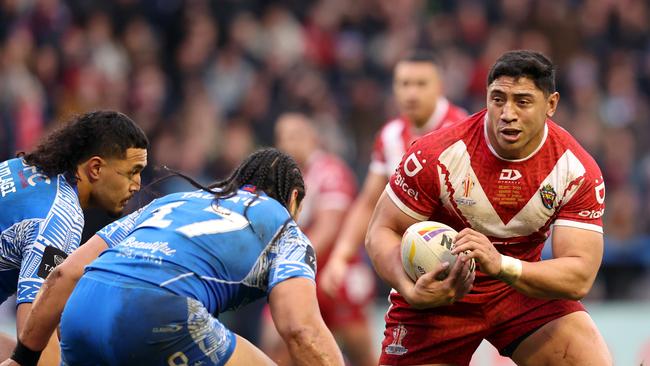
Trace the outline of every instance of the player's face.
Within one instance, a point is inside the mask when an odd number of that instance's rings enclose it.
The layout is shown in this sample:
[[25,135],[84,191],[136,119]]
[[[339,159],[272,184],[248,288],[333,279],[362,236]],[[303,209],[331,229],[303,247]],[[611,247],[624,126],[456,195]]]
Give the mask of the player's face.
[[124,159],[105,159],[105,164],[100,171],[101,176],[97,181],[92,193],[92,199],[96,205],[110,214],[117,216],[122,212],[129,200],[141,187],[141,172],[147,164],[147,150],[138,148],[128,148]]
[[308,122],[305,121],[302,116],[293,114],[282,117],[277,121],[275,129],[275,142],[278,149],[286,153],[292,157],[302,166],[308,158],[313,148],[313,131]]
[[488,87],[487,94],[488,128],[488,137],[492,146],[501,157],[508,159],[519,159],[527,157],[537,149],[542,141],[544,132],[545,121],[554,114],[559,98],[559,93],[553,93],[547,96],[536,86],[532,80],[526,77],[515,78],[506,76],[502,76],[493,81]]
[[395,96],[401,113],[418,126],[424,126],[434,112],[437,100],[441,93],[441,85],[437,69],[432,63],[426,62],[401,61],[396,65],[393,86]]

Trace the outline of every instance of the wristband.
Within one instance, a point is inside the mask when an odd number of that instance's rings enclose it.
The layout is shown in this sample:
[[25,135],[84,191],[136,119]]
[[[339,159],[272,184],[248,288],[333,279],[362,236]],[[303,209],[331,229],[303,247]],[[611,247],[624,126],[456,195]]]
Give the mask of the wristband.
[[34,351],[30,349],[26,346],[18,339],[17,344],[10,358],[23,366],[36,366],[41,355],[42,351]]
[[518,280],[522,273],[522,263],[519,259],[508,256],[501,254],[501,266],[500,271],[496,277],[500,280],[510,285],[514,283]]

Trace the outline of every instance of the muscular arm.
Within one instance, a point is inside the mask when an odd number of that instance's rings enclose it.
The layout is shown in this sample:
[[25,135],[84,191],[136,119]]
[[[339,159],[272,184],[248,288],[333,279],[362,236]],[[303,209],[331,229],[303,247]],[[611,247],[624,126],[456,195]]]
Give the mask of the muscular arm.
[[450,304],[464,296],[471,290],[474,278],[474,273],[468,276],[470,265],[469,259],[462,254],[449,271],[449,275],[442,282],[436,279],[440,273],[447,270],[449,264],[442,263],[440,267],[419,277],[415,284],[410,279],[402,268],[400,248],[402,233],[411,225],[417,221],[400,210],[384,192],[380,198],[370,223],[366,239],[366,248],[375,269],[381,278],[398,291],[411,306],[418,308],[428,308]]
[[521,277],[512,285],[518,290],[530,296],[544,298],[562,298],[578,300],[586,296],[593,284],[602,260],[603,252],[603,235],[597,232],[566,226],[554,226],[552,241],[553,252],[554,258],[538,262],[524,262]]
[[404,213],[394,204],[385,192],[384,192],[379,199],[377,206],[369,224],[365,242],[366,249],[376,271],[381,278],[400,293],[404,294],[413,284],[402,268],[400,249],[401,237],[402,233],[411,225],[418,221]]
[[[578,300],[584,297],[591,288],[594,281],[602,259],[603,251],[603,239],[602,234],[597,232],[568,226],[554,226],[552,241],[554,258],[535,262],[521,262],[522,268],[521,275],[514,283],[506,282],[521,292],[531,297],[546,298],[558,298]],[[501,270],[503,258],[486,236],[471,229],[463,229],[456,238],[456,246],[452,252],[471,251],[470,257],[475,258],[479,264],[482,272],[498,278]]]
[[23,324],[18,326],[19,338],[24,345],[33,350],[43,350],[58,324],[65,304],[81,275],[85,266],[93,261],[107,246],[103,239],[95,235],[82,246],[76,250],[60,265],[55,268],[49,275],[41,288],[38,296],[31,308]]
[[387,183],[387,178],[383,175],[371,172],[368,173],[361,191],[346,216],[333,252],[331,257],[337,257],[347,261],[354,257],[363,242],[366,230],[372,215],[373,210]]
[[320,315],[316,297],[315,285],[311,280],[304,278],[292,278],[281,282],[272,289],[269,298],[270,308],[275,326],[287,345],[292,358],[297,365],[343,365],[343,358],[332,335],[326,327]]

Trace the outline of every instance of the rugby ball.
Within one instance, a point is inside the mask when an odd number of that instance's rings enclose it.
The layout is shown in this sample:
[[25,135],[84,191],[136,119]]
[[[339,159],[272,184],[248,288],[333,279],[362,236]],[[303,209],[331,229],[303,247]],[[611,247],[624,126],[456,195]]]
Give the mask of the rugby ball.
[[[454,245],[453,242],[457,233],[454,229],[442,223],[431,221],[423,221],[412,225],[407,229],[403,235],[401,243],[401,254],[403,267],[408,276],[415,282],[421,275],[434,270],[443,262],[448,261],[452,267],[457,257],[450,252]],[[468,276],[474,271],[475,267],[474,259],[471,261]],[[447,273],[444,274],[439,280],[443,280]]]

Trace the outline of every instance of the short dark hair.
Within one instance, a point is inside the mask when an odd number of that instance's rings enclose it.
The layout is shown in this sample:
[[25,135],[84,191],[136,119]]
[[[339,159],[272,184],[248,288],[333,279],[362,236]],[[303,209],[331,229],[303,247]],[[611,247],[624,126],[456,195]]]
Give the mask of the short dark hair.
[[125,158],[127,148],[137,148],[148,149],[149,143],[146,134],[129,117],[122,113],[114,111],[94,111],[76,117],[49,135],[31,152],[26,154],[20,153],[28,164],[36,166],[48,176],[53,176],[64,173],[69,181],[76,182],[75,176],[77,165],[94,156],[99,156],[103,158]]
[[539,88],[546,95],[556,92],[555,83],[555,68],[549,58],[539,52],[530,50],[515,50],[504,53],[493,65],[488,75],[487,82],[488,88],[493,81],[502,76],[507,76],[517,78],[522,77],[526,77],[532,80],[537,88]]
[[439,65],[439,60],[435,53],[429,50],[423,49],[414,49],[406,54],[397,61],[400,62],[424,62],[433,64],[435,66]]

